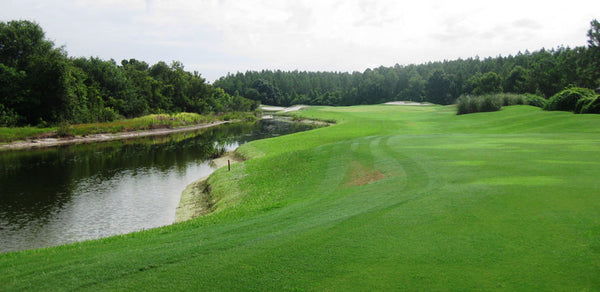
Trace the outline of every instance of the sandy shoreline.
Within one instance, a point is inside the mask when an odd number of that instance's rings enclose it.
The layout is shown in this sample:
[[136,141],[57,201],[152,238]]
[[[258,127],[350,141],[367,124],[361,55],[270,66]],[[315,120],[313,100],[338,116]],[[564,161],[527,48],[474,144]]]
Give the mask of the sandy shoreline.
[[[212,212],[212,208],[216,202],[211,196],[207,181],[210,175],[201,178],[188,185],[182,193],[180,197],[180,201],[176,210],[176,214],[175,223],[181,222],[205,215]],[[233,153],[228,153],[220,157],[216,158],[210,161],[216,167],[215,171],[220,168],[228,166],[228,163],[233,164],[243,161],[238,156]]]
[[157,129],[141,131],[124,132],[111,134],[112,133],[96,134],[90,135],[83,137],[55,138],[31,139],[32,140],[17,141],[1,145],[0,146],[0,151],[11,150],[16,150],[38,148],[51,147],[84,143],[91,143],[134,138],[152,136],[157,136],[180,132],[191,131],[215,126],[228,123],[231,121],[219,121],[206,124],[202,124],[178,128]]

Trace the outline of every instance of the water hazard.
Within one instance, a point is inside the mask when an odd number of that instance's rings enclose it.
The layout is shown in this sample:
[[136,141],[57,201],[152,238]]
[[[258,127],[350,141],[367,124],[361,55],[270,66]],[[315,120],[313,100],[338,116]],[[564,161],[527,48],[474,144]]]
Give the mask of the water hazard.
[[223,152],[232,150],[249,141],[307,130],[315,126],[275,120],[263,120],[253,124],[239,124],[225,125],[194,132],[180,133],[164,137],[154,137],[131,140],[23,151],[0,152],[0,252],[5,252],[50,246],[125,233],[172,224],[181,193],[188,184],[211,173],[214,169],[209,162],[211,158]]

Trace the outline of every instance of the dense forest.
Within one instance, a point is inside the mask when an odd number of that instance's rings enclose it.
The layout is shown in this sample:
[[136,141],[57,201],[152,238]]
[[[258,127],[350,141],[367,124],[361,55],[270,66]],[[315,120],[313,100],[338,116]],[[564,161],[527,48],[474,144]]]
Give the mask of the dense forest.
[[173,62],[169,65],[164,62],[159,62],[151,66],[145,62],[134,59],[124,60],[118,64],[113,60],[102,60],[98,58],[70,58],[64,49],[55,45],[45,38],[44,32],[38,24],[28,21],[0,22],[0,126],[33,125],[64,122],[77,123],[110,121],[122,117],[134,117],[151,113],[161,113],[186,112],[205,113],[254,110],[258,106],[258,102],[246,99],[238,95],[231,95],[209,84],[196,72],[186,72],[181,62]]
[[230,74],[217,80],[213,85],[223,89],[230,94],[238,94],[265,104],[287,106],[294,104],[339,105],[374,104],[394,100],[423,101],[441,104],[453,104],[461,95],[478,95],[492,93],[529,93],[548,98],[569,86],[595,88],[600,85],[600,23],[593,19],[588,35],[588,46],[572,48],[562,46],[554,49],[531,52],[527,51],[504,57],[500,56],[482,59],[478,57],[414,65],[396,65],[392,67],[380,67],[362,72],[345,73],[341,72],[305,72],[295,71],[289,72],[264,70]]
[[150,64],[134,59],[117,61],[94,58],[69,58],[65,50],[46,39],[44,32],[38,24],[28,21],[0,22],[0,126],[33,125],[64,122],[78,123],[110,121],[122,117],[134,117],[151,113],[197,112],[202,113],[255,110],[259,103],[286,106],[295,104],[333,105],[375,104],[393,100],[424,101],[440,104],[453,104],[460,96],[502,93],[529,93],[548,98],[569,87],[597,88],[600,84],[600,23],[594,19],[588,32],[588,46],[572,48],[561,46],[553,49],[480,59],[479,57],[414,65],[399,65],[369,69],[363,72],[290,72],[266,70],[232,74],[222,77],[211,85],[196,72],[188,72],[180,62]]

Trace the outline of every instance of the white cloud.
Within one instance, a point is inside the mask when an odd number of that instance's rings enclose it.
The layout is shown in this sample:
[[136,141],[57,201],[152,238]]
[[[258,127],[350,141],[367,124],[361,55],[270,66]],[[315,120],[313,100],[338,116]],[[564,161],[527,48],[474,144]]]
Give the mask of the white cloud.
[[[146,1],[142,0],[75,0],[73,4],[81,9],[100,11],[98,10],[104,10],[107,12],[113,12],[120,11],[118,12],[129,11],[127,12],[136,11],[143,11],[146,7]],[[71,4],[67,2],[66,4]]]
[[372,1],[358,0],[303,0],[293,1],[259,0],[171,0],[61,0],[50,3],[30,0],[10,1],[0,3],[0,18],[7,19],[36,19],[58,44],[66,44],[71,55],[95,55],[105,58],[136,58],[150,62],[180,60],[191,70],[197,70],[212,80],[227,73],[252,69],[316,70],[361,71],[368,67],[425,62],[435,60],[514,54],[520,51],[555,47],[562,44],[572,46],[585,45],[589,21],[600,15],[600,6],[589,0],[573,0],[567,5],[548,2],[507,0],[502,2],[425,0],[408,2],[389,0]]

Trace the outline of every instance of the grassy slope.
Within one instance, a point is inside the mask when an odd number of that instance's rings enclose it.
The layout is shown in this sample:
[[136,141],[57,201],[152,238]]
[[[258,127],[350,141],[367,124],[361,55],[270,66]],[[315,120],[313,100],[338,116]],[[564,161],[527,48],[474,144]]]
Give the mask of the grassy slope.
[[261,290],[476,289],[563,290],[600,289],[600,194],[600,116],[547,112],[528,106],[508,107],[499,112],[456,116],[452,107],[361,106],[345,108],[317,108],[302,112],[304,116],[340,120],[337,126],[246,144],[239,151],[246,155],[260,157],[232,167],[231,173],[221,170],[210,179],[215,197],[220,197],[217,212],[205,217],[159,229],[64,247],[0,255],[0,287],[7,289],[143,289],[196,288],[222,290],[238,289]]

